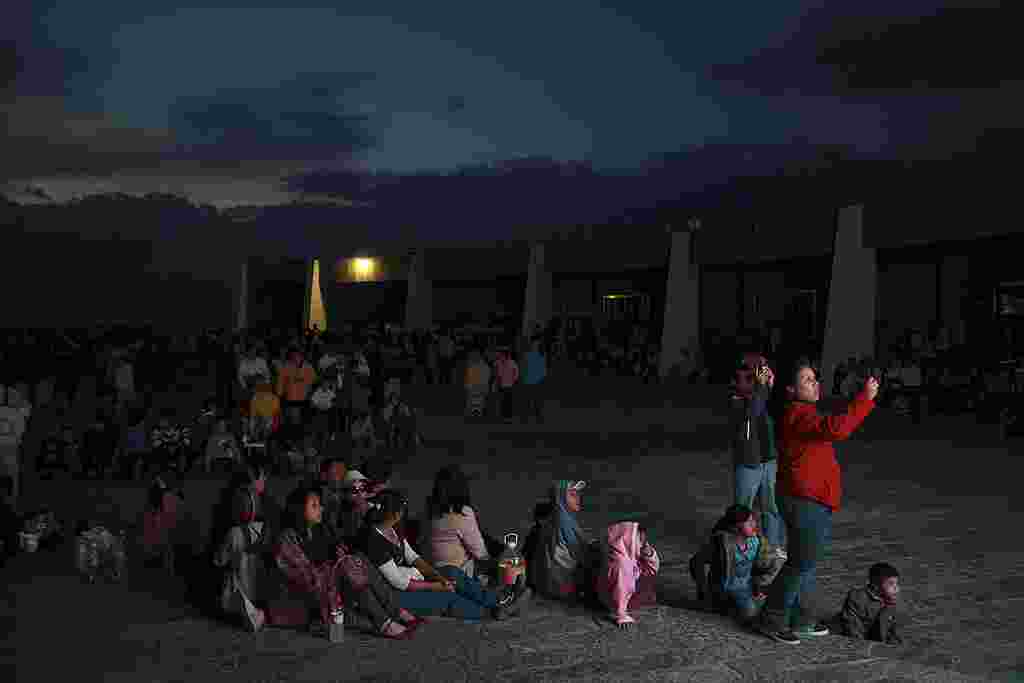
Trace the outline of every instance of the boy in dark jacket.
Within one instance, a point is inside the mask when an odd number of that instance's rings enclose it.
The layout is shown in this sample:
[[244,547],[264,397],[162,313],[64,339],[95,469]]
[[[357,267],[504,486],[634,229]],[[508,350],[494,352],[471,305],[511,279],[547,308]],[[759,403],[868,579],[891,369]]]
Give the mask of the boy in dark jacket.
[[899,581],[899,573],[893,566],[886,563],[876,563],[869,569],[869,582],[864,586],[850,590],[843,604],[841,611],[835,618],[835,624],[840,633],[853,638],[870,640],[890,644],[903,644],[904,614],[898,609]]
[[[697,585],[698,600],[710,600],[712,608],[718,611],[734,610],[741,621],[749,622],[756,616],[764,599],[764,590],[774,579],[784,562],[765,539],[757,534],[756,518],[750,508],[740,505],[732,505],[711,531],[709,540],[690,561],[691,576]],[[710,572],[704,570],[710,564]]]
[[774,382],[774,374],[761,354],[749,353],[744,355],[735,373],[730,404],[735,493],[735,504],[753,508],[757,503],[766,538],[784,560],[785,530],[776,502],[775,491],[777,472],[777,453],[775,443],[775,424],[768,407]]

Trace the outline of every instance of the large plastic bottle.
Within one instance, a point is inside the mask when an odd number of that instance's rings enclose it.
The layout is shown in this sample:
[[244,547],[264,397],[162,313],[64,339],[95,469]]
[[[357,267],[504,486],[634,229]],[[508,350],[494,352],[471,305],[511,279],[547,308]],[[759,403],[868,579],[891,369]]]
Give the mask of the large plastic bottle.
[[513,585],[520,574],[525,573],[525,568],[526,562],[519,550],[519,539],[518,534],[510,533],[504,536],[505,549],[498,558],[498,573],[499,582],[504,585]]

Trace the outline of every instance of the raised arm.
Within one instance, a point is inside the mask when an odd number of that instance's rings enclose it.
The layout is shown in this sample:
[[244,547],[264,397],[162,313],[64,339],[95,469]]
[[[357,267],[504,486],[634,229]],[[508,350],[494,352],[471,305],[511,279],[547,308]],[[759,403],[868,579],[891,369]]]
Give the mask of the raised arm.
[[783,434],[787,437],[809,440],[826,441],[838,441],[848,439],[875,407],[874,401],[868,398],[867,394],[863,392],[850,402],[845,412],[838,415],[824,416],[814,412],[803,412],[796,414],[792,420],[787,420],[783,427]]

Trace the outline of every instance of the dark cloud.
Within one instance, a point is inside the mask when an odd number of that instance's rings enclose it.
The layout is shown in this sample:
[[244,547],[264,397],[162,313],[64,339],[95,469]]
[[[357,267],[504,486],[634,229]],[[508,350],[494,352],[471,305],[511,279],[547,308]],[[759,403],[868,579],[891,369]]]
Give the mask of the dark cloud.
[[461,112],[465,109],[467,105],[465,96],[453,95],[447,99],[447,111],[451,114],[456,114]]
[[372,77],[365,74],[307,74],[274,88],[222,90],[213,95],[182,98],[177,100],[171,111],[172,126],[179,141],[180,156],[198,160],[207,165],[231,164],[240,160],[269,161],[303,161],[318,162],[346,160],[372,146],[371,120],[367,115],[341,112],[344,94]]
[[6,103],[0,103],[0,111],[5,125],[0,137],[0,147],[5,151],[0,157],[0,180],[59,175],[86,175],[103,176],[129,169],[146,169],[158,167],[171,148],[172,139],[168,131],[122,127],[101,114],[71,112],[66,108],[66,99],[59,97],[19,97]]

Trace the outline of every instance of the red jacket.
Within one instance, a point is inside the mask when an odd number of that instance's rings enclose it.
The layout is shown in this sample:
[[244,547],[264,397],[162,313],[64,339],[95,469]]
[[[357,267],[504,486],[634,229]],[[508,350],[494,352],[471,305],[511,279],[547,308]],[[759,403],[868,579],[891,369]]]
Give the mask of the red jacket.
[[862,393],[849,403],[846,413],[833,416],[820,416],[814,403],[792,401],[785,408],[778,430],[779,455],[778,460],[777,490],[781,495],[806,498],[823,504],[836,511],[840,508],[841,488],[840,468],[834,452],[833,442],[847,439],[861,424],[876,404]]

